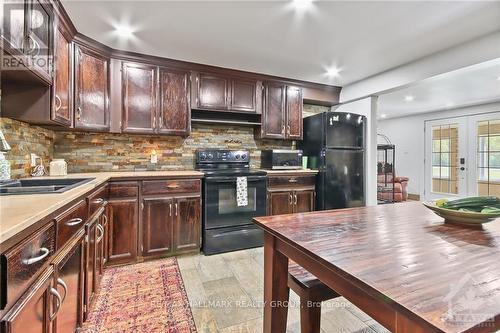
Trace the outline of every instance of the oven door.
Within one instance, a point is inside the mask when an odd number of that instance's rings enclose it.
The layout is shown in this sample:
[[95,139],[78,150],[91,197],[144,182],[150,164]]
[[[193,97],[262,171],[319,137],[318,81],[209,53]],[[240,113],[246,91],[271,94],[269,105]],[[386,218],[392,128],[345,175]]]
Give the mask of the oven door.
[[204,228],[207,229],[251,224],[253,217],[266,215],[266,176],[248,176],[247,181],[248,205],[244,206],[238,206],[236,199],[236,177],[213,177],[205,178],[205,189]]

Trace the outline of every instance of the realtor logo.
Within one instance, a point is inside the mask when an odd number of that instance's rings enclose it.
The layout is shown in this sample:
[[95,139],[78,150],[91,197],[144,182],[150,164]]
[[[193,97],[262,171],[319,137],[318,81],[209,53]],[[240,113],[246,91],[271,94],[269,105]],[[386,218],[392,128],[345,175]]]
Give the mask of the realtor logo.
[[486,327],[494,325],[494,314],[484,311],[497,303],[490,299],[484,297],[490,293],[488,291],[481,287],[481,284],[474,280],[471,274],[466,274],[457,282],[450,285],[450,291],[443,300],[448,302],[448,311],[442,316],[442,320],[446,322],[458,324],[471,323],[482,323],[481,326]]
[[[4,43],[3,47],[7,50],[7,54],[2,54],[0,66],[2,70],[14,70],[41,69],[49,74],[52,67],[53,58],[50,49],[52,40],[48,32],[51,24],[50,18],[47,13],[35,7],[24,8],[24,1],[12,1],[6,0],[0,11],[2,19],[0,23],[3,28],[2,34]],[[29,24],[24,23],[29,19]]]

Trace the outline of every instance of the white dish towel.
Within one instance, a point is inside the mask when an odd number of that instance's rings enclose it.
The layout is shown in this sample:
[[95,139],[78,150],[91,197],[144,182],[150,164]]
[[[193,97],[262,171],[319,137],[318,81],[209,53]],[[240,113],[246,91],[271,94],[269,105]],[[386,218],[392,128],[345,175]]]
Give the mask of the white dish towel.
[[247,183],[247,177],[237,177],[236,191],[237,197],[237,205],[238,207],[247,206],[248,204]]

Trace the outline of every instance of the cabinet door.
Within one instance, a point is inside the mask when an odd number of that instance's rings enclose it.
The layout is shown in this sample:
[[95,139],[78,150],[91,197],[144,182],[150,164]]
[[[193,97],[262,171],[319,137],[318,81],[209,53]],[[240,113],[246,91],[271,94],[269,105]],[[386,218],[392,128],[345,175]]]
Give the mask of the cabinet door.
[[297,190],[299,191],[294,191],[293,196],[294,194],[294,213],[309,212],[314,211],[315,191],[313,190]]
[[55,317],[56,306],[52,306],[55,296],[61,301],[61,297],[58,293],[52,286],[54,276],[52,267],[49,267],[42,275],[21,298],[2,319],[2,332],[17,333],[43,333],[50,332],[50,319]]
[[285,85],[277,83],[267,83],[265,87],[263,118],[263,123],[261,129],[261,136],[264,138],[272,138],[285,139],[285,92],[286,88]]
[[172,225],[174,210],[173,198],[163,198],[143,198],[143,209],[142,230],[143,234],[142,247],[142,252],[143,256],[147,256],[167,254],[172,250]]
[[51,119],[63,125],[71,126],[72,122],[71,93],[71,79],[72,75],[71,62],[71,42],[65,35],[62,30],[62,26],[59,26],[55,33],[55,74],[52,88],[53,90]]
[[156,126],[157,92],[156,76],[157,67],[134,63],[123,63],[122,72],[123,119],[122,128],[123,132],[138,133],[154,133]]
[[292,139],[302,139],[302,130],[303,126],[302,111],[303,106],[302,89],[298,87],[294,87],[288,86],[286,90],[287,93],[286,98],[287,127],[287,138]]
[[95,293],[99,288],[100,284],[104,271],[104,243],[105,231],[103,226],[104,218],[103,219],[104,213],[100,217],[96,226],[96,239],[95,262],[95,278],[94,285]]
[[51,59],[53,47],[52,43],[53,39],[53,16],[51,8],[48,7],[48,2],[44,1],[44,5],[40,0],[32,0],[27,2],[29,8],[27,25],[28,29],[27,47],[30,49],[25,52],[32,57],[34,61],[36,70],[42,73],[45,77],[52,78],[52,68]]
[[26,40],[27,38],[25,22],[26,18],[26,9],[27,3],[22,1],[11,1],[7,2],[5,0],[2,4],[3,8],[3,35],[6,42],[4,45],[5,49],[12,53],[19,54],[24,52],[27,48],[27,44]]
[[135,261],[137,254],[137,237],[138,215],[138,204],[136,198],[132,198],[128,199],[113,199],[109,201],[108,208],[109,240],[109,255],[108,260],[109,264],[115,264],[126,263]]
[[178,197],[175,201],[174,240],[174,250],[176,253],[186,251],[196,251],[200,249],[201,217],[201,201],[200,197]]
[[109,107],[108,103],[109,89],[109,59],[106,58],[81,46],[76,46],[75,51],[75,122],[75,127],[81,129],[104,131],[109,129]]
[[209,74],[205,74],[201,73],[197,78],[197,96],[196,107],[204,109],[210,109],[223,110],[228,108],[229,103],[228,99],[229,83],[229,79]]
[[232,110],[250,112],[257,112],[257,100],[256,96],[257,92],[257,82],[237,79],[233,79],[231,82],[231,104],[230,109]]
[[60,309],[54,322],[54,333],[75,332],[81,325],[83,321],[83,310],[84,300],[83,296],[84,286],[84,248],[85,250],[84,234],[82,233],[75,244],[67,251],[62,252],[54,262],[55,269],[56,287],[63,300]]
[[179,71],[163,68],[160,71],[160,105],[158,117],[159,117],[159,133],[165,134],[184,135],[188,135],[190,131],[190,95],[189,72]]
[[278,192],[269,192],[268,209],[268,215],[272,216],[275,215],[286,214],[293,213],[293,196],[291,191],[282,191]]
[[88,310],[94,298],[96,290],[95,287],[96,261],[96,247],[97,225],[97,221],[95,220],[88,224],[86,230],[86,234],[85,238],[86,242],[86,248],[84,268],[84,296],[84,303],[87,310],[84,315],[85,319],[87,318],[88,314]]

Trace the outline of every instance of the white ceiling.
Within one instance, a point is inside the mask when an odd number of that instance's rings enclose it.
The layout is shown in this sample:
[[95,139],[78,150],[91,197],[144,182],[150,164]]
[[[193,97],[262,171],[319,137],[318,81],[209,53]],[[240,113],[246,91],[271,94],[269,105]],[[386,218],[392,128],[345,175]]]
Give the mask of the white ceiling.
[[[63,4],[79,31],[112,47],[160,56],[329,84],[345,85],[393,68],[477,37],[500,29],[500,2],[462,1],[451,2],[407,1],[315,1],[304,10],[298,10],[291,1],[170,1],[123,0],[102,1],[62,0]],[[134,31],[133,37],[128,40],[118,37],[113,28],[118,24],[131,26]],[[340,77],[330,78],[325,75],[326,69],[332,66],[341,68]]]
[[[426,79],[396,91],[379,96],[378,103],[378,108],[379,118],[383,115],[387,118],[406,116],[412,114],[451,109],[490,102],[500,101],[500,58],[486,62],[450,72]],[[405,96],[411,96],[415,99],[411,101],[405,101]]]

